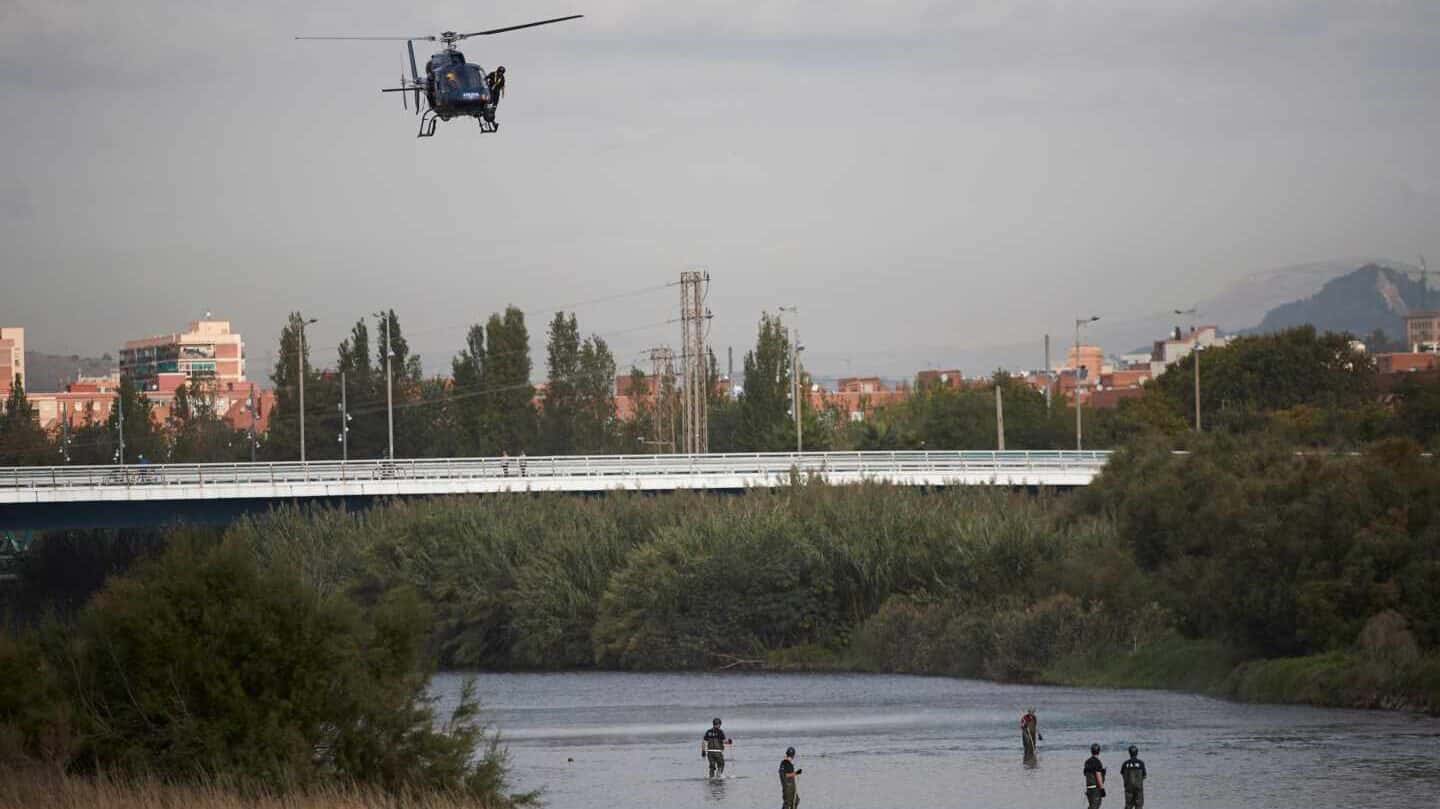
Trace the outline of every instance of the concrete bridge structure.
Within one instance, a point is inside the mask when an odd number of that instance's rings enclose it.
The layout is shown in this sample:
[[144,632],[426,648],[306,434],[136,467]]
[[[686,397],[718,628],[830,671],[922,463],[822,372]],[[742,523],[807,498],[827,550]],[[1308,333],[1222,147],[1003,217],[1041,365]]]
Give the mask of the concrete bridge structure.
[[737,490],[783,486],[796,479],[816,478],[835,485],[870,481],[918,487],[980,486],[1069,488],[1089,484],[1109,457],[1100,451],[991,452],[937,451],[933,452],[844,452],[672,455],[631,455],[336,461],[294,463],[176,464],[0,468],[0,529],[37,526],[37,522],[65,523],[65,515],[119,513],[128,507],[132,515],[163,523],[166,512],[182,517],[189,507],[207,504],[221,511],[261,509],[287,501],[364,501],[391,497],[549,492],[598,493],[613,491]]

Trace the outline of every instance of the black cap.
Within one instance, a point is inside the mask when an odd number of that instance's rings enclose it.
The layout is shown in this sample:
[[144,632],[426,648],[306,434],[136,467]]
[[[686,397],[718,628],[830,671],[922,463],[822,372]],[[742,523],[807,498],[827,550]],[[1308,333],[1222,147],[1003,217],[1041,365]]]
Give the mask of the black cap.
[[1132,744],[1128,749],[1129,754],[1132,756],[1138,755],[1138,747]]
[[1092,744],[1090,748],[1090,752],[1094,755],[1098,755],[1101,750],[1101,746],[1098,744]]
[[718,718],[714,718],[712,724],[717,727],[721,725],[722,724],[721,719],[717,717]]
[[796,755],[796,751],[794,747],[787,747],[785,753],[786,757],[793,757]]

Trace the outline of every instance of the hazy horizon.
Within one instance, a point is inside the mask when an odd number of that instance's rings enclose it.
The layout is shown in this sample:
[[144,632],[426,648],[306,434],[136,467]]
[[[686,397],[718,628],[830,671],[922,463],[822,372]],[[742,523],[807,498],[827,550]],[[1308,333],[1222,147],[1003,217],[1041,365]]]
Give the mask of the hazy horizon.
[[[176,330],[210,310],[245,334],[252,378],[267,378],[283,317],[294,309],[321,320],[310,331],[313,359],[324,366],[356,318],[393,307],[428,372],[445,372],[469,325],[512,303],[528,311],[538,377],[543,377],[544,322],[556,307],[575,306],[582,332],[606,336],[622,369],[651,345],[678,345],[678,289],[664,286],[692,265],[710,270],[711,343],[723,365],[727,345],[744,355],[761,311],[798,303],[809,368],[826,375],[962,365],[963,359],[1033,345],[1048,331],[1063,344],[1077,314],[1135,321],[1210,297],[1258,271],[1339,257],[1440,255],[1434,228],[1440,217],[1440,113],[1440,4],[1420,2],[1112,2],[1081,7],[1045,3],[773,3],[743,15],[731,4],[609,0],[432,4],[423,11],[368,2],[294,10],[279,2],[102,5],[18,0],[0,11],[0,93],[9,113],[0,128],[11,155],[0,175],[0,234],[6,244],[0,323],[26,327],[28,348],[52,354],[113,355],[123,340]],[[586,19],[464,43],[470,62],[507,65],[510,80],[498,135],[481,136],[471,122],[442,123],[434,139],[415,140],[415,118],[377,88],[393,85],[404,64],[403,42],[295,42],[296,34],[412,35],[510,24],[575,12]]]

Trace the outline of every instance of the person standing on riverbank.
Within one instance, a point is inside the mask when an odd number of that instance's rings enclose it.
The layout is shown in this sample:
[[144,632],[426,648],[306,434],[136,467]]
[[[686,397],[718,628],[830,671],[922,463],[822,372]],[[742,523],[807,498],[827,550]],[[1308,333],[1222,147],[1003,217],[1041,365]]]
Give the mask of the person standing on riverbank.
[[1144,762],[1138,758],[1138,748],[1132,744],[1128,750],[1130,758],[1122,764],[1121,769],[1125,795],[1125,809],[1143,809],[1144,799],[1143,787],[1147,774]]
[[1104,786],[1106,770],[1099,757],[1101,749],[1100,744],[1092,744],[1090,750],[1092,755],[1086,760],[1083,770],[1086,782],[1086,793],[1088,809],[1100,809],[1102,801],[1106,794]]
[[1022,736],[1022,744],[1025,757],[1030,758],[1036,754],[1038,740],[1043,740],[1043,736],[1038,733],[1038,721],[1035,711],[1031,706],[1021,718],[1020,725]]
[[785,756],[779,766],[779,776],[782,788],[782,809],[797,809],[798,803],[798,776],[804,771],[793,766],[796,753],[795,747],[789,747],[785,752]]
[[708,760],[709,768],[709,777],[723,776],[725,765],[724,751],[726,745],[731,743],[721,728],[722,722],[717,716],[712,723],[712,727],[705,732],[702,743],[702,756]]

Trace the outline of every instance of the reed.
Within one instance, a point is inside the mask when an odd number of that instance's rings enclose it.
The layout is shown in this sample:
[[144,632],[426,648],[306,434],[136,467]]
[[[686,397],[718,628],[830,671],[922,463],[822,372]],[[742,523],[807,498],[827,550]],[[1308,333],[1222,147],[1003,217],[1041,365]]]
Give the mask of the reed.
[[39,768],[22,767],[8,770],[0,781],[0,809],[175,809],[490,809],[490,805],[466,796],[441,793],[392,793],[358,786],[328,785],[306,790],[276,793],[219,782],[192,784],[168,783],[160,780],[73,776]]

